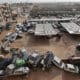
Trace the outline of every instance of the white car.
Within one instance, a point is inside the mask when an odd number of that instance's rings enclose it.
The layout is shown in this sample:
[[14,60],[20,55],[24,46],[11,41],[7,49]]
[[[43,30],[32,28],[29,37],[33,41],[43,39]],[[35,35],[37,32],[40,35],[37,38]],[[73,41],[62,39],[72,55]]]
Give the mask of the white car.
[[13,33],[9,38],[11,42],[15,41],[18,35],[18,33]]
[[64,62],[61,62],[63,61],[56,56],[54,56],[53,61],[52,61],[54,65],[55,65],[60,68],[63,69],[65,65]]
[[10,32],[6,34],[6,37],[8,37],[13,33],[11,32]]
[[14,64],[10,64],[6,67],[10,70],[11,70],[15,69],[15,65]]
[[12,32],[8,32],[10,33],[7,33],[3,39],[3,41],[7,41],[8,40],[10,35],[12,35]]
[[4,76],[5,75],[5,71],[4,70],[0,70],[0,76]]
[[17,69],[15,69],[13,74],[18,75],[28,74],[30,70],[28,67],[21,67]]
[[79,69],[78,66],[76,66],[72,64],[65,64],[64,70],[68,71],[69,72],[75,73],[79,73]]
[[33,29],[29,29],[28,32],[29,33],[33,34],[34,32],[34,30]]

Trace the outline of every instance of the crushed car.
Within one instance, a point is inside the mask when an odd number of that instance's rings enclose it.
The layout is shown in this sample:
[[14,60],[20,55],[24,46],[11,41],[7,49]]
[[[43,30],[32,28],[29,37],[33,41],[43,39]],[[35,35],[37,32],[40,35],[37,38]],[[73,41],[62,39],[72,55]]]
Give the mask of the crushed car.
[[5,70],[0,70],[0,77],[3,76],[7,75],[6,74]]
[[27,26],[20,23],[19,22],[16,26],[16,31],[28,32],[27,31]]
[[42,70],[49,69],[52,67],[53,54],[51,51],[48,51],[46,55],[47,56],[43,56],[45,57],[41,60]]
[[30,53],[29,55],[29,53],[25,48],[21,48],[23,49],[20,49],[20,53],[22,57],[25,61],[28,61]]
[[63,63],[62,60],[58,58],[58,57],[54,55],[54,57],[52,61],[54,65],[55,65],[59,68],[63,69],[65,65],[64,61]]
[[64,69],[66,71],[74,73],[79,73],[79,69],[78,66],[71,64],[65,64]]
[[12,59],[10,58],[5,58],[1,61],[0,62],[0,70],[5,70],[8,65],[12,62]]
[[10,23],[8,21],[5,26],[5,30],[10,30],[12,27]]
[[22,34],[21,36],[19,32],[9,32],[4,38],[2,41],[3,42],[7,41],[12,42],[14,42],[16,39],[21,38],[22,38]]
[[13,73],[13,75],[28,75],[30,71],[29,67],[20,67],[16,69],[15,69]]
[[29,57],[28,63],[33,67],[36,68],[34,67],[38,67],[41,61],[42,57],[43,56],[39,55],[39,53],[35,51],[35,52],[32,53]]

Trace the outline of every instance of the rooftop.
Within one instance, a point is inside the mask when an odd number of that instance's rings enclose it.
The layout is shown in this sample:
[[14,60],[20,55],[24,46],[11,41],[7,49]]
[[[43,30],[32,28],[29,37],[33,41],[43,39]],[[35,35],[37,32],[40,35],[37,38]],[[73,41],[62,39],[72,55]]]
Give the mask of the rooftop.
[[53,28],[51,24],[47,23],[48,24],[36,24],[35,35],[46,36],[44,35],[49,36],[50,36],[58,34],[58,31]]

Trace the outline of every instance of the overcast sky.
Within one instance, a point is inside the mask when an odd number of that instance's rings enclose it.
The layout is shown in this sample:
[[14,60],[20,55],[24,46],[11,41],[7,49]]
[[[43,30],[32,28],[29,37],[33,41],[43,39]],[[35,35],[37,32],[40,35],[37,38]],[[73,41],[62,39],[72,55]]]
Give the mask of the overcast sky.
[[5,3],[6,2],[10,3],[21,2],[80,2],[80,0],[0,0],[0,3]]

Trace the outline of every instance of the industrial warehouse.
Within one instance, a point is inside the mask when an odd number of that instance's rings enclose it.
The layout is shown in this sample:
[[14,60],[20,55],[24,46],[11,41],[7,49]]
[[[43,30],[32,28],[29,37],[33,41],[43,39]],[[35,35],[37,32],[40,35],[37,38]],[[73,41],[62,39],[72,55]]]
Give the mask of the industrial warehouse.
[[80,79],[79,75],[80,77],[80,3],[11,3],[13,4],[7,3],[2,3],[4,4],[0,4],[0,80],[36,80],[73,80],[78,80]]

